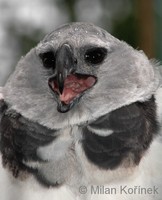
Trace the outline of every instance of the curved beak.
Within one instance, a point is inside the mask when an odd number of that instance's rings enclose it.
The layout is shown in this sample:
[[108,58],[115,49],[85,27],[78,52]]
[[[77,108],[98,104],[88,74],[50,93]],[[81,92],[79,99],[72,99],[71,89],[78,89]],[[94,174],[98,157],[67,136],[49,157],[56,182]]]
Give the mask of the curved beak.
[[70,110],[73,106],[79,102],[80,98],[84,95],[86,91],[93,87],[97,81],[96,77],[90,74],[81,73],[78,73],[77,61],[74,55],[74,50],[69,44],[65,43],[63,45],[59,47],[55,55],[56,59],[55,66],[55,73],[49,78],[48,82],[50,89],[51,89],[58,104],[57,108],[59,112],[66,112]]
[[76,67],[75,64],[75,60],[72,48],[70,45],[65,43],[60,47],[56,53],[56,78],[59,90],[59,91],[62,95],[64,88],[64,82],[68,74],[69,74],[75,71]]

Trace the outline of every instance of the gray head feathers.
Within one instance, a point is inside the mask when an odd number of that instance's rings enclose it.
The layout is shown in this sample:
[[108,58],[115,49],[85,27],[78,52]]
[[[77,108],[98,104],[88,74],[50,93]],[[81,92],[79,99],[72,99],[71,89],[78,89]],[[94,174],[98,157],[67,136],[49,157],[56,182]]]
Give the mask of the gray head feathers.
[[[105,31],[91,24],[83,23],[74,23],[69,25],[65,25],[48,35],[34,48],[24,57],[20,61],[17,66],[15,71],[8,80],[4,88],[5,101],[8,103],[10,108],[15,110],[22,114],[25,117],[48,127],[52,129],[56,129],[61,127],[65,127],[76,124],[81,124],[87,121],[92,121],[101,116],[125,105],[128,105],[134,102],[139,101],[143,102],[150,98],[155,92],[159,86],[159,75],[157,63],[149,61],[145,54],[141,51],[137,51],[124,42],[115,38]],[[51,71],[43,67],[39,54],[52,49],[55,51],[65,42],[69,44],[73,47],[74,54],[77,59],[78,66],[78,70],[83,69],[89,73],[97,76],[97,82],[93,87],[93,88],[83,95],[78,104],[69,111],[63,114],[57,111],[57,104],[49,88],[48,81]],[[84,62],[84,50],[87,46],[102,47],[107,50],[107,55],[104,61],[100,65],[94,66],[90,66]]]

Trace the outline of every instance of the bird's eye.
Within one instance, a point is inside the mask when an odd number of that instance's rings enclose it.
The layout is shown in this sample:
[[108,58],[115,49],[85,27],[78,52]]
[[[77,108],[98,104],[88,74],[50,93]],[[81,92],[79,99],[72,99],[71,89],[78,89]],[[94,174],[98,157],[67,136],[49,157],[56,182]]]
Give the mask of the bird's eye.
[[40,57],[42,61],[45,68],[49,69],[50,68],[54,68],[55,64],[55,57],[53,52],[49,51],[50,52],[47,52],[40,54]]
[[102,63],[107,53],[107,50],[104,48],[92,48],[94,49],[90,49],[86,52],[84,58],[85,56],[85,61],[88,63],[93,64],[97,64],[95,65]]

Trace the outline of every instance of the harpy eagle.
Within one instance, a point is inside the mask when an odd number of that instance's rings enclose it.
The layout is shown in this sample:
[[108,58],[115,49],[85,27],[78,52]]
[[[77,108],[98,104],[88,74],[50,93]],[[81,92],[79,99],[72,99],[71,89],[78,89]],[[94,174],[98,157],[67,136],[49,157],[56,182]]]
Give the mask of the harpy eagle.
[[160,136],[160,126],[157,105],[156,94],[159,90],[160,82],[159,64],[154,61],[150,61],[142,51],[137,51],[124,42],[119,40],[100,28],[88,23],[73,23],[64,25],[46,36],[43,40],[24,57],[19,62],[14,72],[1,90],[0,111],[0,143],[2,162],[3,166],[0,170],[0,200],[7,200],[47,200],[51,199],[64,200],[83,200],[99,199],[120,200],[144,200],[162,200],[162,176],[160,171],[162,166],[162,146]]

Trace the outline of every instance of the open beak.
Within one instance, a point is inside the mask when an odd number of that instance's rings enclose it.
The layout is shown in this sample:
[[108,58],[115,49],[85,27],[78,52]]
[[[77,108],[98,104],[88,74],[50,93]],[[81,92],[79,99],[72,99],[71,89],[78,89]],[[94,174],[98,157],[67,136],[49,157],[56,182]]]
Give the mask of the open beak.
[[49,85],[52,90],[57,98],[56,97],[58,104],[58,111],[61,112],[65,112],[69,111],[84,93],[85,91],[89,89],[95,84],[97,80],[94,76],[86,74],[80,74],[76,73],[77,65],[76,60],[74,57],[73,51],[70,45],[68,44],[63,44],[59,49],[56,54],[56,71],[55,75],[50,78],[49,81]]

